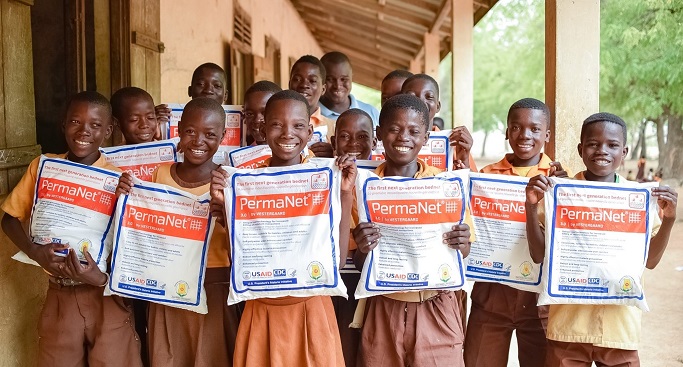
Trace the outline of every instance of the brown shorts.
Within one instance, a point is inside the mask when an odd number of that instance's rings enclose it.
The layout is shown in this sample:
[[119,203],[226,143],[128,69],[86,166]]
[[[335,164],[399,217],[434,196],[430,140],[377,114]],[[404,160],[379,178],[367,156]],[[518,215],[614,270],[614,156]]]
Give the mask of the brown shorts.
[[597,367],[640,367],[640,362],[637,350],[627,350],[612,348],[599,347],[584,343],[570,343],[551,340],[548,340],[548,347],[545,364],[546,367],[590,367],[594,361]]
[[229,268],[207,268],[204,284],[207,298],[208,314],[203,314],[153,303],[149,303],[148,326],[148,338],[150,366],[174,367],[232,366],[232,362],[235,345],[235,340],[239,321],[236,306],[227,306],[227,298],[229,290]]
[[378,367],[411,366],[442,366],[459,367],[464,366],[462,351],[464,338],[460,310],[460,303],[455,292],[444,292],[434,298],[423,302],[403,302],[380,296],[370,297],[367,302],[358,360],[358,366]]
[[341,277],[344,282],[348,292],[348,300],[341,297],[333,297],[332,300],[336,316],[346,367],[356,367],[357,354],[360,340],[361,330],[357,328],[349,328],[349,325],[352,323],[358,300],[355,299],[354,294],[360,278],[360,273],[341,273]]
[[38,325],[39,347],[38,366],[75,366],[88,366],[92,367],[103,366],[142,366],[140,355],[140,340],[136,333],[131,309],[124,304],[123,299],[117,296],[103,296],[103,288],[88,285],[62,286],[50,282]]
[[499,283],[475,282],[472,292],[472,307],[469,317],[465,343],[464,359],[468,367],[505,366],[507,365],[512,334],[514,330],[517,338],[519,365],[527,367],[542,367],[545,361],[546,347],[547,306],[536,306],[538,297],[537,293],[521,291]]

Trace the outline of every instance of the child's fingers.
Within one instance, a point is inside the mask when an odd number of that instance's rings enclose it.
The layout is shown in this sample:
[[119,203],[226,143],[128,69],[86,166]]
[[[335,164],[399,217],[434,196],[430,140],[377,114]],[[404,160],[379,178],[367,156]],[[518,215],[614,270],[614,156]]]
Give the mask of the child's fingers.
[[84,254],[84,256],[88,264],[88,266],[97,266],[97,264],[93,258],[92,257],[89,251],[85,251]]
[[310,148],[313,153],[314,153],[316,157],[333,158],[334,156],[333,149],[330,143],[322,142],[317,142],[319,143],[314,143]]

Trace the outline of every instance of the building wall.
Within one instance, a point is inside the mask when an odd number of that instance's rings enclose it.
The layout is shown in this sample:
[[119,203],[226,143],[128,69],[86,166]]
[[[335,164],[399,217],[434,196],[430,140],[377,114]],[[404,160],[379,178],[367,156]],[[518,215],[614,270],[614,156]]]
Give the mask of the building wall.
[[[227,65],[229,45],[233,37],[233,2],[238,0],[217,0],[201,2],[206,6],[198,6],[196,2],[189,0],[161,2],[161,40],[166,47],[161,56],[161,103],[182,103],[188,101],[187,90],[194,68],[205,62],[213,62],[226,69]],[[286,87],[289,76],[289,59],[308,54],[322,57],[322,50],[289,0],[239,0],[240,7],[251,16],[252,40],[252,55],[265,57],[265,37],[270,36],[279,43],[281,54],[281,85]]]

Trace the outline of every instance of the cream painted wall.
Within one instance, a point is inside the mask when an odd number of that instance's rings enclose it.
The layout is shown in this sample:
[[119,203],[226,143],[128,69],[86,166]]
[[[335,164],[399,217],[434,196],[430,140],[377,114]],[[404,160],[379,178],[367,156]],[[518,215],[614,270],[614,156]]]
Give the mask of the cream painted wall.
[[[161,40],[165,46],[165,51],[161,55],[161,100],[156,102],[170,103],[175,102],[182,103],[188,101],[187,90],[194,68],[205,62],[213,62],[225,68],[227,57],[227,47],[232,39],[233,29],[233,0],[218,0],[197,2],[188,0],[161,2]],[[322,50],[289,0],[240,0],[239,4],[245,12],[251,16],[252,28],[252,54],[263,57],[265,54],[265,37],[270,36],[279,42],[281,53],[281,85],[286,87],[289,75],[289,57],[297,58],[305,54],[322,56]]]

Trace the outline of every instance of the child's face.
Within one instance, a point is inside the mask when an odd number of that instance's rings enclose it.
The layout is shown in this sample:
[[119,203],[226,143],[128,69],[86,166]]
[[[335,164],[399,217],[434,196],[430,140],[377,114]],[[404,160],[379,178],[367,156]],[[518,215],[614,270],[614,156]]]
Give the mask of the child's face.
[[110,117],[105,108],[96,104],[92,104],[85,101],[74,101],[68,107],[62,127],[69,149],[68,158],[75,162],[86,164],[92,164],[100,157],[99,148],[104,140],[110,136],[113,130]]
[[426,103],[429,109],[429,121],[431,122],[437,112],[439,112],[441,106],[436,86],[431,81],[422,79],[414,79],[409,82],[403,84],[401,92],[405,94],[411,94],[416,96]]
[[372,153],[372,150],[376,148],[376,139],[374,138],[372,121],[366,117],[361,115],[349,115],[339,118],[336,124],[335,135],[330,138],[335,151],[335,156],[340,156],[344,154],[349,154],[353,155],[358,159],[369,159]]
[[256,92],[253,92],[245,96],[244,108],[245,122],[249,133],[252,137],[257,145],[267,144],[266,143],[265,137],[261,132],[264,121],[264,117],[265,107],[268,100],[273,94],[272,92],[264,91],[260,91]]
[[318,66],[305,62],[300,62],[293,67],[291,77],[289,83],[289,88],[299,93],[305,97],[309,104],[312,112],[317,108],[320,97],[325,91],[325,87]]
[[538,156],[541,152],[545,143],[549,141],[550,131],[547,126],[547,118],[541,110],[525,108],[512,109],[507,123],[506,136],[515,156],[520,160],[528,160]]
[[390,98],[401,93],[402,86],[406,78],[392,78],[382,82],[381,87],[381,105],[383,106],[386,101]]
[[200,109],[192,109],[184,111],[179,124],[179,138],[180,136],[179,149],[184,153],[184,161],[193,165],[199,166],[211,161],[212,157],[217,151],[225,131],[225,116],[216,114],[211,111]]
[[388,163],[398,166],[404,166],[410,164],[416,160],[421,148],[428,142],[429,134],[423,122],[419,113],[411,109],[399,109],[389,115],[388,121],[383,121],[377,129],[377,133],[379,138],[383,143],[385,151],[385,156]]
[[306,147],[313,133],[313,129],[310,124],[305,104],[299,101],[293,100],[279,100],[273,102],[266,117],[263,132],[267,142],[272,151],[273,160],[270,162],[280,166],[285,166],[297,164],[301,162],[300,154]]
[[188,88],[188,94],[192,99],[200,97],[207,97],[213,99],[222,104],[226,104],[228,93],[226,89],[226,82],[224,74],[218,70],[204,67],[198,72],[198,77],[192,80],[192,84]]
[[344,62],[339,64],[332,64],[326,65],[326,77],[325,84],[326,86],[325,97],[336,104],[346,103],[352,88],[352,70],[349,63]]
[[117,121],[127,144],[137,144],[152,141],[156,132],[157,122],[153,101],[147,98],[128,98],[124,100],[124,104],[121,109],[122,113],[121,119]]
[[593,175],[598,178],[603,177],[610,178],[618,169],[622,161],[628,152],[628,148],[625,145],[622,127],[618,124],[602,121],[587,125],[584,129],[584,137],[578,147],[579,154],[582,158],[587,170]]

